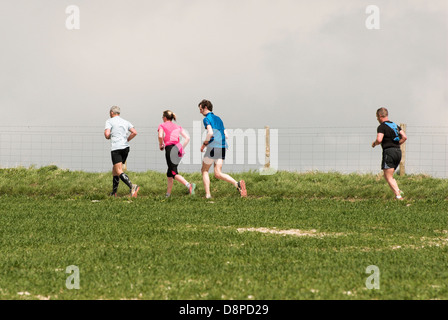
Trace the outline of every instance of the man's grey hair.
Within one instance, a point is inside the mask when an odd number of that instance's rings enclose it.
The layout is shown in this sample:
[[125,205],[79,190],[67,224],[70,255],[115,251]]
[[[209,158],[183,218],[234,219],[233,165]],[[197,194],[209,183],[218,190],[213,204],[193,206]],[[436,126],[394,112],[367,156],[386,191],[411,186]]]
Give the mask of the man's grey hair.
[[120,114],[120,108],[117,106],[112,106],[110,110],[112,112],[115,114]]

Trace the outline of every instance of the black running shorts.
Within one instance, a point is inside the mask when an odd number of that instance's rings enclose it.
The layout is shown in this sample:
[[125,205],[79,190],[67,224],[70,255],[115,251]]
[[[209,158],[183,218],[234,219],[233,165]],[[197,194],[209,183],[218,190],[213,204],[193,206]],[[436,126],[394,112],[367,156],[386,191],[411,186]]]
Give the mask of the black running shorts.
[[169,145],[165,147],[165,156],[168,167],[167,173],[167,177],[169,177],[174,178],[178,173],[178,166],[182,158],[179,155],[179,150],[177,146],[175,145]]
[[119,150],[115,150],[111,152],[111,156],[113,164],[114,165],[121,162],[121,163],[125,163],[129,153],[130,149],[128,146],[127,148]]
[[388,148],[383,150],[383,153],[381,167],[382,170],[386,169],[390,169],[392,168],[396,170],[398,167],[401,161],[402,155],[401,150],[402,149],[393,147],[394,148]]

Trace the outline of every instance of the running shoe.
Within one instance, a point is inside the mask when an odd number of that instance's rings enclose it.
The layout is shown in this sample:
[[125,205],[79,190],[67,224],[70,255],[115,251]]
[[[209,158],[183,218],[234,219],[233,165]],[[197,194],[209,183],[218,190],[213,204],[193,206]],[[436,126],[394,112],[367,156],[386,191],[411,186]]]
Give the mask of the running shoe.
[[400,195],[399,196],[395,196],[396,201],[397,200],[401,200],[399,201],[404,200],[404,192],[400,190],[399,191]]
[[114,197],[117,198],[117,193],[111,192],[109,195],[110,197]]
[[136,198],[137,198],[137,194],[140,188],[141,187],[135,184],[133,184],[131,190],[131,197]]
[[195,194],[196,184],[194,183],[190,183],[189,190],[190,195],[194,195]]
[[247,192],[245,184],[245,182],[246,181],[242,180],[238,182],[238,189],[241,195],[241,197],[247,197]]

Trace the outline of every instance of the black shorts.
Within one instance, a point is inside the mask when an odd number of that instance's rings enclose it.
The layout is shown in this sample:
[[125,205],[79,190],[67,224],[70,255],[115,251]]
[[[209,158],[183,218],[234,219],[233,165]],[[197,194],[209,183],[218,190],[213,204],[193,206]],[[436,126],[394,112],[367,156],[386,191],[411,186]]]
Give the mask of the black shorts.
[[204,157],[215,160],[221,159],[225,160],[226,153],[226,149],[224,148],[220,148],[208,147],[206,150],[205,155]]
[[167,173],[167,177],[171,177],[174,178],[178,173],[178,166],[182,158],[182,157],[179,156],[179,150],[177,146],[175,145],[169,145],[165,147],[165,156],[168,167]]
[[396,170],[398,167],[401,161],[402,156],[401,149],[399,148],[388,148],[383,150],[383,154],[382,158],[381,167],[382,170],[386,169],[390,169],[392,168]]
[[125,163],[129,153],[130,149],[128,146],[127,148],[119,150],[115,150],[111,152],[111,156],[113,164],[114,165],[121,162],[121,163]]

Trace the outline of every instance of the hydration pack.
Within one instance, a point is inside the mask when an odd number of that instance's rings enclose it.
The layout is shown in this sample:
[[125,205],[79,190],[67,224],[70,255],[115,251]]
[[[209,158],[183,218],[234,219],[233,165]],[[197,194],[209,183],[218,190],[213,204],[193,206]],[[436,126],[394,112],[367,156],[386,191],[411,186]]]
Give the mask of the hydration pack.
[[395,134],[395,139],[394,137],[393,141],[398,142],[400,140],[398,126],[393,122],[383,122],[393,130]]

